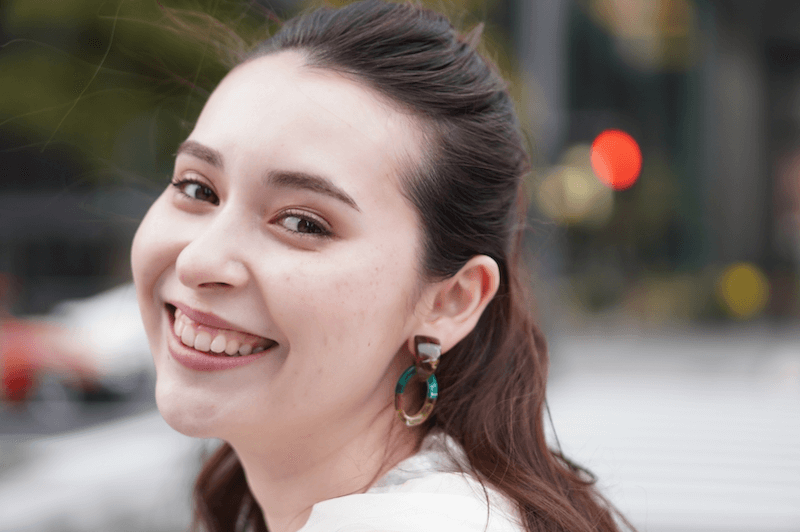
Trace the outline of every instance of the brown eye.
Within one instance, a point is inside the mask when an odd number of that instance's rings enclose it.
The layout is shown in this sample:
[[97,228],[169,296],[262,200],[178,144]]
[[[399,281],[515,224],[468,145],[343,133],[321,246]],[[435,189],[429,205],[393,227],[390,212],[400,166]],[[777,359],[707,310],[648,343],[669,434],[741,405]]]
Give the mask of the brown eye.
[[219,204],[219,199],[211,188],[199,182],[190,180],[173,182],[173,185],[180,190],[182,194],[192,199],[202,201],[209,202],[215,205]]
[[328,224],[317,217],[305,212],[297,212],[291,211],[282,213],[275,222],[291,233],[295,233],[301,236],[309,236],[322,238],[331,237],[332,235],[330,230]]
[[323,234],[325,231],[315,223],[307,219],[302,218],[298,216],[288,216],[283,219],[283,226],[294,232],[310,234]]

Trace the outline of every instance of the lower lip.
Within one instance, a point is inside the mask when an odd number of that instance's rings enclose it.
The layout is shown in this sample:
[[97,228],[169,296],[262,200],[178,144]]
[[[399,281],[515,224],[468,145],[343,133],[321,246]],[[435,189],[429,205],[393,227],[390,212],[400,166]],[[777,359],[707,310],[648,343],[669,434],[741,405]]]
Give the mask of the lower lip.
[[173,359],[185,367],[195,371],[218,371],[235,368],[249,364],[260,359],[269,353],[271,349],[259,353],[244,356],[232,357],[225,355],[212,355],[186,346],[177,338],[172,327],[170,327],[170,333],[168,336],[167,347]]

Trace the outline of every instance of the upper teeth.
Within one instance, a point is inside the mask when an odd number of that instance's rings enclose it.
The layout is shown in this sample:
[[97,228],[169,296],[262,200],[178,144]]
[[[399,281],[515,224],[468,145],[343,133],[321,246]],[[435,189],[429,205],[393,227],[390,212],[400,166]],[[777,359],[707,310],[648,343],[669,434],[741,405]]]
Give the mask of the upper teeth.
[[[203,352],[224,353],[229,356],[243,356],[264,351],[269,340],[259,338],[233,331],[214,330],[212,339],[212,333],[206,330],[200,330],[201,326],[189,318],[177,308],[175,312],[174,331],[184,345]],[[205,329],[211,328],[202,326]]]

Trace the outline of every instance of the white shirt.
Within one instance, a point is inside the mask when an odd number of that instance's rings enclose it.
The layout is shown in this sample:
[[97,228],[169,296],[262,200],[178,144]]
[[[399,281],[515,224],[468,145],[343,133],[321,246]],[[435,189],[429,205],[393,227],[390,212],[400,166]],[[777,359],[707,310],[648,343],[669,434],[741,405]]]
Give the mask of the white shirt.
[[463,451],[457,442],[440,431],[426,436],[419,453],[403,461],[385,475],[365,493],[349,495],[320,502],[313,506],[309,519],[300,532],[524,532],[514,505],[504,496],[487,485],[485,493],[478,481],[469,474],[459,472],[458,464],[465,464]]

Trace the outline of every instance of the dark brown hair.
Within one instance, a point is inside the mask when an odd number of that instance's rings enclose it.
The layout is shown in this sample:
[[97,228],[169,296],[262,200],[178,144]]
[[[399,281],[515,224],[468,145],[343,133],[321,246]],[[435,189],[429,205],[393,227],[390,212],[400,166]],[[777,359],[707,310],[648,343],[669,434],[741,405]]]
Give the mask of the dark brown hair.
[[[424,161],[418,162],[404,180],[405,193],[418,211],[424,235],[423,277],[433,280],[451,277],[474,255],[485,254],[496,261],[502,274],[498,292],[485,310],[475,329],[443,357],[436,374],[440,384],[440,398],[426,428],[441,428],[463,446],[473,475],[515,501],[527,531],[617,531],[613,512],[595,490],[592,477],[546,446],[544,423],[548,360],[545,342],[532,317],[521,261],[526,201],[521,185],[530,165],[511,98],[497,69],[474,49],[471,37],[461,37],[443,15],[412,5],[369,0],[337,9],[320,9],[287,22],[279,32],[256,49],[250,58],[295,48],[305,54],[309,67],[333,70],[353,77],[415,115],[432,141]],[[230,445],[225,444],[206,464],[195,485],[196,523],[213,532],[266,531],[265,521],[247,485],[242,467]]]

